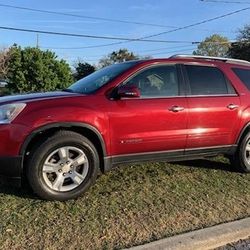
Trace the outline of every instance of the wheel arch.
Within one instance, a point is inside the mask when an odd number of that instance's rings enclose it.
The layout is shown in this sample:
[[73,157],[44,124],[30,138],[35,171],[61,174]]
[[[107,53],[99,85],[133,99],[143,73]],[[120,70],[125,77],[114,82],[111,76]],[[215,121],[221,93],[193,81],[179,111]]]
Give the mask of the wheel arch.
[[95,146],[98,152],[100,159],[100,169],[104,173],[106,168],[104,159],[107,155],[106,146],[105,142],[101,134],[98,129],[97,129],[91,125],[84,123],[64,122],[62,123],[54,123],[50,124],[40,127],[35,130],[29,135],[26,138],[20,149],[20,153],[23,157],[23,162],[22,166],[25,167],[25,161],[31,149],[39,143],[40,143],[48,137],[52,135],[60,130],[73,131],[78,133],[84,136],[90,140]]
[[241,141],[244,137],[246,134],[246,133],[250,131],[250,121],[245,124],[237,138],[236,143],[238,145],[239,145]]

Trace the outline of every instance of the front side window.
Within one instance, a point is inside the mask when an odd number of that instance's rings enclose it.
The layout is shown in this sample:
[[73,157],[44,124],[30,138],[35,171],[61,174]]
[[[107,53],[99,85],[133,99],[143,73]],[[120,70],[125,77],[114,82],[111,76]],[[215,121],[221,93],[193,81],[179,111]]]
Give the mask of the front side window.
[[246,69],[234,68],[233,70],[234,72],[240,79],[250,91],[250,69]]
[[170,65],[166,66],[161,66],[153,67],[149,69],[147,69],[133,77],[124,85],[127,86],[136,86],[140,91],[141,97],[148,98],[159,97],[165,97],[178,96],[179,94],[179,86],[178,79],[177,70],[175,65]]
[[226,79],[224,75],[218,68],[206,66],[186,65],[185,66],[186,70],[190,88],[190,94],[193,95],[220,95],[231,94],[235,93],[234,89]]

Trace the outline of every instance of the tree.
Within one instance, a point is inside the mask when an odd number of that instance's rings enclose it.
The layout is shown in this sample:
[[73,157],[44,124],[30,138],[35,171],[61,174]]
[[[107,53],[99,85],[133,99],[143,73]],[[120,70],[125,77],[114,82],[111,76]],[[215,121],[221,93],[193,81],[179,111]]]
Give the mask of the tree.
[[246,60],[250,61],[250,25],[246,25],[244,28],[239,31],[239,34],[237,38],[237,42],[233,43],[232,44],[230,49],[229,50],[228,55],[233,58],[239,59]]
[[101,59],[99,62],[99,66],[102,68],[115,63],[119,63],[127,61],[139,59],[139,56],[135,55],[134,53],[129,51],[126,49],[119,49],[121,50],[114,51]]
[[68,86],[72,81],[72,76],[70,68],[68,64],[63,60],[59,60],[55,54],[55,53],[47,50],[43,51],[38,48],[28,47],[23,49],[19,46],[15,45],[10,48],[10,56],[8,72],[8,88],[13,92],[20,92],[47,91],[59,89],[62,89]]
[[96,70],[94,66],[88,63],[84,62],[78,62],[75,66],[76,74],[75,72],[74,76],[76,80],[80,80],[80,79],[85,77],[92,73]]
[[2,49],[0,52],[0,79],[3,80],[7,80],[8,67],[10,58],[10,54],[8,49]]
[[211,56],[221,57],[225,57],[227,54],[230,47],[230,43],[228,39],[228,38],[221,36],[217,34],[215,34],[209,37],[208,37],[198,45],[197,50],[193,52],[194,55]]

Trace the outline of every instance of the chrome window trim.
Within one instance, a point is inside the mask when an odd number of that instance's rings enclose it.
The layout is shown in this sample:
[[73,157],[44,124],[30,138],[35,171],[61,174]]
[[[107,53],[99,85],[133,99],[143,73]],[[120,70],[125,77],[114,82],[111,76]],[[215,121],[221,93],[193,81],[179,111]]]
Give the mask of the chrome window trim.
[[195,97],[193,98],[202,97],[238,97],[238,95],[236,94],[216,94],[212,95],[186,95],[187,98]]
[[238,95],[236,94],[226,94],[228,95],[224,94],[220,94],[218,95],[185,95],[177,96],[173,96],[163,97],[165,96],[159,97],[147,97],[131,98],[122,98],[119,100],[142,100],[159,99],[166,99],[183,98],[198,98],[215,97],[238,97]]
[[184,98],[187,96],[183,95],[181,96],[170,96],[164,97],[166,96],[154,97],[146,97],[130,98],[122,98],[119,100],[143,100],[158,99],[169,99],[180,98]]

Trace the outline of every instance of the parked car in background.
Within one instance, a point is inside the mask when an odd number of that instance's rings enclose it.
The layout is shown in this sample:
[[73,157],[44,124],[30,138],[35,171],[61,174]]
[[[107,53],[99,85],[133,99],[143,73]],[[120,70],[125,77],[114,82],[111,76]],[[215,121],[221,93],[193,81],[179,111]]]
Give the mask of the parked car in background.
[[3,88],[7,86],[7,82],[4,80],[0,79],[0,88]]
[[0,79],[0,97],[2,94],[3,96],[6,90],[7,84],[9,84],[5,81],[7,80]]
[[82,194],[95,182],[98,172],[106,172],[116,165],[127,163],[150,161],[172,161],[189,160],[222,154],[229,158],[234,168],[242,172],[250,172],[250,63],[246,61],[224,58],[219,58],[178,55],[167,59],[154,59],[134,61],[113,65],[100,70],[78,81],[68,88],[62,91],[2,97],[0,103],[0,174],[28,182],[36,194],[44,199],[53,200],[65,200],[75,198]]

